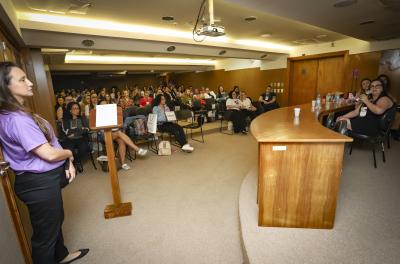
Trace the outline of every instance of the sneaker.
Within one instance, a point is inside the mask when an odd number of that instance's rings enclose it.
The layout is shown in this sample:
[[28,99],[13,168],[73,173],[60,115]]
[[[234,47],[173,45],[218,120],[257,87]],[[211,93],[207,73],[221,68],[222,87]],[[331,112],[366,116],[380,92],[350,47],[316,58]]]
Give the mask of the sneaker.
[[142,148],[140,148],[137,153],[139,156],[146,156],[148,151]]
[[194,150],[194,148],[188,144],[184,144],[186,145],[182,146],[182,150],[186,152],[193,152]]
[[130,166],[129,165],[125,163],[126,164],[122,164],[121,168],[122,166],[122,169],[126,170],[130,170]]

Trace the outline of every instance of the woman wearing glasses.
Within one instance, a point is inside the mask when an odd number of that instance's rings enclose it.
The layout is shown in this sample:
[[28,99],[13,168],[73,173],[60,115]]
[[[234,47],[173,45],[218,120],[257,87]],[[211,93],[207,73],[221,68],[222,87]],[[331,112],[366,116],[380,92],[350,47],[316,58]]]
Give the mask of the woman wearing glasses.
[[337,118],[337,121],[346,120],[347,122],[347,128],[357,133],[372,136],[376,135],[379,131],[379,124],[381,116],[389,109],[394,105],[392,99],[388,96],[380,79],[376,79],[371,82],[370,87],[371,94],[368,96],[365,94],[361,94],[357,103],[355,110]]

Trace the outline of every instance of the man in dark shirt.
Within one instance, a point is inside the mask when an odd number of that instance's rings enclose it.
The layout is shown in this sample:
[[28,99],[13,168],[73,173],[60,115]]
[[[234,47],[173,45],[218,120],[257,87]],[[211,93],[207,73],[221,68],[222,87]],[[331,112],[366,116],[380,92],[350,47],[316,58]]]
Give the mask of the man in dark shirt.
[[276,100],[276,95],[273,91],[272,93],[272,88],[269,84],[266,89],[266,92],[261,94],[259,98],[259,101],[261,104],[263,112],[266,112],[274,109],[279,108],[279,106]]

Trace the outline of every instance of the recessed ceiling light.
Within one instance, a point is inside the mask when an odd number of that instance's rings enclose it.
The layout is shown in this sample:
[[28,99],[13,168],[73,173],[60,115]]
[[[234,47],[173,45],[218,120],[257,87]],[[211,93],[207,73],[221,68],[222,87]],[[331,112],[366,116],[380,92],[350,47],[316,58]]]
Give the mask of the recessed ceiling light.
[[162,20],[166,21],[170,21],[174,20],[174,17],[172,16],[164,16],[163,15]]
[[322,35],[317,35],[316,38],[320,39],[325,38],[328,36],[325,34],[320,34]]
[[259,58],[263,59],[267,57],[268,55],[269,54],[265,54],[263,55]]
[[224,55],[226,52],[226,50],[222,50],[218,53],[220,55]]
[[83,46],[88,47],[90,47],[94,45],[94,41],[89,39],[86,39],[81,42]]
[[353,5],[357,3],[357,0],[337,0],[334,4],[333,6],[336,8],[348,7],[349,6]]
[[366,25],[371,24],[376,22],[373,20],[367,20],[359,23],[361,25]]
[[167,51],[171,52],[175,50],[177,48],[174,46],[169,46],[167,49]]
[[249,22],[254,21],[257,19],[255,16],[248,16],[250,17],[245,17],[244,20]]
[[271,34],[263,34],[259,36],[262,36],[260,37],[267,38],[271,36]]

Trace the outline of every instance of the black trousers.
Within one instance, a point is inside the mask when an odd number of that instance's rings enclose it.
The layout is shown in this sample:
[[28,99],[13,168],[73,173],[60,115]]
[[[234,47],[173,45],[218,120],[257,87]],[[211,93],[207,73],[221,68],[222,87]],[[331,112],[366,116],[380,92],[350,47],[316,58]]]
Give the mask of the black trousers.
[[162,123],[162,124],[158,126],[161,132],[165,132],[170,133],[175,136],[176,139],[181,146],[187,144],[187,141],[185,133],[182,127],[179,125],[175,123],[169,122],[165,122],[167,123]]
[[14,188],[17,197],[27,205],[29,211],[31,224],[33,229],[33,234],[31,239],[32,247],[32,258],[34,264],[52,264],[57,263],[66,257],[69,253],[64,244],[62,229],[61,229],[64,217],[63,203],[61,189],[68,184],[63,166],[44,173],[24,173],[16,176]]
[[233,124],[234,131],[235,133],[239,133],[245,130],[246,126],[246,116],[242,111],[238,110],[231,110],[232,113],[230,118]]
[[90,151],[89,147],[88,140],[85,136],[81,138],[69,138],[65,139],[62,143],[63,148],[69,149],[73,153],[74,159],[74,161],[78,163],[82,163],[88,156],[89,151]]

